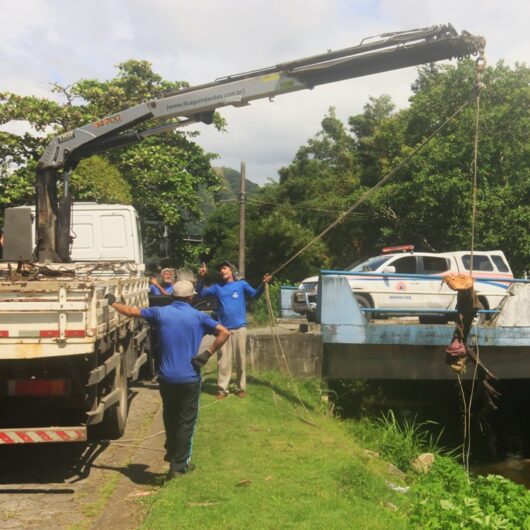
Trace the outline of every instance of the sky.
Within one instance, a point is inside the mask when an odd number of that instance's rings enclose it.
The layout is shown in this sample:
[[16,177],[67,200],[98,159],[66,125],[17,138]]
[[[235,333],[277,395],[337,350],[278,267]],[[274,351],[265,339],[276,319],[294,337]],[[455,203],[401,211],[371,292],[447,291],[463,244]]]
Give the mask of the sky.
[[[71,84],[81,79],[109,79],[115,76],[117,64],[130,59],[142,59],[151,62],[155,72],[172,81],[184,80],[194,85],[231,75],[358,44],[364,38],[383,33],[450,23],[459,31],[466,30],[487,39],[486,58],[491,65],[503,58],[508,64],[529,63],[530,41],[527,26],[530,19],[530,2],[522,0],[299,0],[86,0],[0,0],[0,11],[3,21],[0,37],[0,91],[51,98],[50,83]],[[321,121],[330,107],[335,107],[337,116],[343,120],[361,112],[369,97],[389,94],[399,109],[406,106],[417,70],[409,68],[331,84],[267,100],[257,101],[246,107],[219,109],[228,124],[224,134],[207,125],[193,126],[202,133],[196,140],[205,150],[220,155],[213,165],[239,168],[242,160],[246,162],[248,178],[259,184],[278,179],[278,170],[291,162],[298,149],[319,131]],[[11,131],[20,130],[21,124],[8,124]]]

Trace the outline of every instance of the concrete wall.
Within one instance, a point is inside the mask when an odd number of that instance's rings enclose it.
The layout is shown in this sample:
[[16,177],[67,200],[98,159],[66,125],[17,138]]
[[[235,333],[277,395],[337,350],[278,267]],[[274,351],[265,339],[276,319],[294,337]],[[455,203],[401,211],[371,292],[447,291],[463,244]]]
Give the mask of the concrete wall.
[[282,333],[278,335],[279,339],[272,336],[270,332],[254,332],[250,330],[248,335],[247,350],[247,371],[259,371],[278,370],[284,373],[289,373],[295,377],[322,377],[322,342],[320,333]]

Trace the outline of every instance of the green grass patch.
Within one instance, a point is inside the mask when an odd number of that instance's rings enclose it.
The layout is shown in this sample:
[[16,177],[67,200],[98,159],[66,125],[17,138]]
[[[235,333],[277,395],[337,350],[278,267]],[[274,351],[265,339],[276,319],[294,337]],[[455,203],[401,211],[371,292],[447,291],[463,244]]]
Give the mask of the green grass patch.
[[[212,394],[204,393],[194,445],[195,472],[166,482],[153,498],[148,500],[149,513],[143,525],[144,529],[236,529],[249,527],[259,529],[409,529],[530,529],[530,492],[523,487],[499,476],[468,477],[461,465],[438,446],[430,423],[417,424],[412,421],[398,420],[392,412],[380,418],[355,421],[342,421],[333,417],[321,401],[318,381],[291,381],[277,374],[264,374],[251,380],[248,399],[232,397],[216,402]],[[436,454],[434,464],[429,473],[416,473],[410,468],[411,460],[426,450]],[[207,378],[204,389],[215,389],[215,382]]]
[[333,528],[399,529],[407,527],[405,516],[396,508],[402,499],[385,484],[385,466],[377,459],[367,459],[363,450],[351,435],[345,424],[323,413],[317,382],[292,383],[275,373],[254,378],[249,386],[249,398],[242,399],[232,396],[222,401],[215,401],[212,395],[203,394],[201,411],[194,442],[193,462],[198,466],[194,473],[168,481],[154,499],[144,529],[189,528]]

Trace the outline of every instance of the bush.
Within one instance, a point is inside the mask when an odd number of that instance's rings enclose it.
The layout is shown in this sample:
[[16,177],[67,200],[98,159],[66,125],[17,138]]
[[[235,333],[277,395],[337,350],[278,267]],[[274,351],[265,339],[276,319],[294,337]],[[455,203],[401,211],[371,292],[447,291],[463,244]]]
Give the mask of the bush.
[[417,478],[410,491],[410,520],[418,527],[425,529],[447,529],[456,528],[477,529],[481,528],[496,529],[530,529],[530,492],[523,487],[499,476],[491,475],[484,477],[467,477],[465,470],[456,462],[450,458],[438,456],[430,472]]
[[[252,323],[261,326],[269,325],[269,317],[267,303],[266,292],[257,300],[252,302],[252,305],[249,311],[252,319]],[[280,282],[274,282],[269,285],[269,291],[270,299],[275,318],[279,317],[280,311]]]

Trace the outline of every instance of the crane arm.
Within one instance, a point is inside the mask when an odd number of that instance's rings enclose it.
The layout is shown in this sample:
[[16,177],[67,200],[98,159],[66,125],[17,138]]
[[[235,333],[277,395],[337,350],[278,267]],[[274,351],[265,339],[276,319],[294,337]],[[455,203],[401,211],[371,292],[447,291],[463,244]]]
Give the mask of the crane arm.
[[[140,142],[143,138],[197,122],[212,123],[214,110],[227,106],[245,106],[254,100],[268,98],[333,82],[447,59],[464,57],[480,52],[485,46],[485,38],[472,35],[464,31],[459,35],[450,24],[408,31],[386,34],[363,40],[359,45],[218,79],[213,82],[167,93],[161,98],[137,105],[60,135],[52,140],[39,161],[37,172],[37,235],[39,260],[69,260],[69,200],[57,200],[56,184],[58,179],[58,170],[68,170],[74,168],[80,159],[111,148]],[[138,124],[153,119],[164,122],[161,126],[144,132],[134,129]]]

